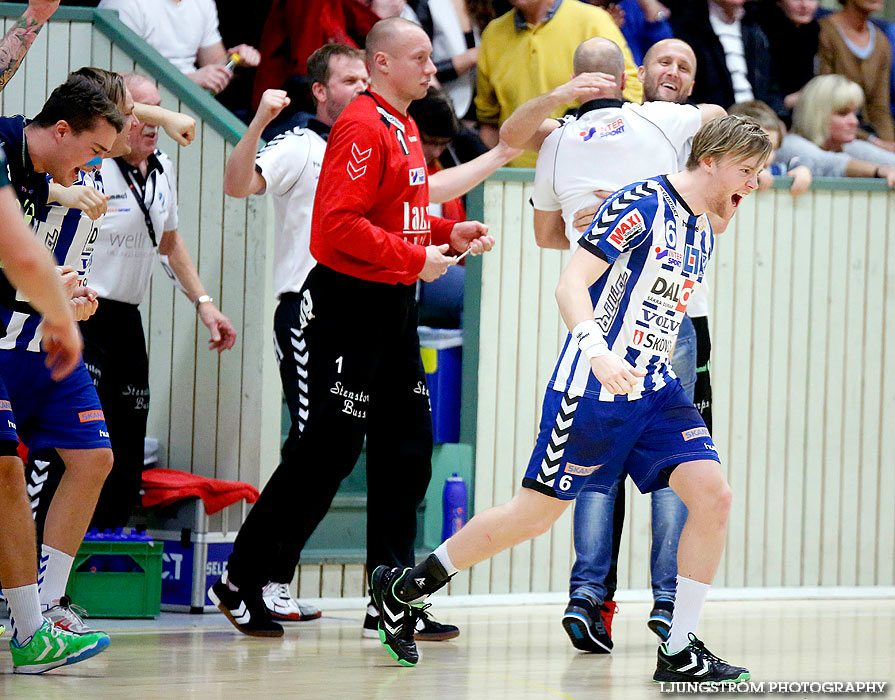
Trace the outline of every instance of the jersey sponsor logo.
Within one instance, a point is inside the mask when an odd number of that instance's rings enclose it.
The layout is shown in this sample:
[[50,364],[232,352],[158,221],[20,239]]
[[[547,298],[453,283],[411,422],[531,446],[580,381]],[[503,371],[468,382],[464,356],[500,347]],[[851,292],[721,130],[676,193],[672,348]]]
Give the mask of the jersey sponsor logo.
[[647,296],[647,300],[658,305],[668,308],[672,308],[676,311],[681,312],[685,312],[695,283],[694,280],[688,279],[684,281],[683,286],[678,282],[666,280],[663,276],[658,276],[655,281]]
[[621,301],[629,276],[629,272],[626,268],[619,275],[614,283],[609,287],[607,297],[603,305],[602,314],[596,320],[599,326],[604,333],[608,333],[615,319],[620,307]]
[[611,231],[607,237],[610,244],[620,251],[624,250],[625,244],[629,242],[632,238],[645,230],[645,225],[642,217],[639,211],[635,209],[626,217]]
[[683,271],[686,273],[700,276],[704,274],[705,260],[706,256],[702,252],[702,251],[694,246],[686,245],[683,260]]
[[666,263],[677,267],[681,267],[683,260],[683,255],[675,250],[664,249],[658,245],[655,249],[655,259],[658,261],[665,260]]
[[90,410],[78,413],[79,421],[82,423],[101,420],[104,420],[104,415],[102,410]]
[[633,344],[659,353],[668,354],[671,350],[674,340],[673,338],[650,332],[646,333],[641,330],[635,330],[633,337]]
[[595,136],[602,138],[606,138],[620,135],[624,133],[625,129],[623,118],[620,118],[606,125],[590,127],[587,131],[581,131],[579,135],[583,137],[584,143],[590,140]]
[[11,404],[9,400],[0,400],[0,410],[2,410],[11,411],[12,409]]
[[697,428],[690,429],[682,432],[682,436],[685,441],[688,441],[702,437],[711,437],[707,427],[699,427]]
[[13,430],[17,430],[17,426],[16,425],[13,421],[7,420],[8,427],[12,429]]
[[583,466],[567,463],[564,468],[564,473],[580,476],[589,476],[603,465]]
[[659,328],[668,332],[676,332],[680,325],[680,321],[661,313],[653,311],[647,308],[642,309],[644,321],[648,324]]
[[413,168],[409,170],[409,185],[412,186],[423,185],[426,181],[426,172],[425,167],[420,167],[418,168]]
[[100,430],[98,431],[101,438],[109,438],[109,433],[106,431]]
[[403,235],[414,242],[418,242],[423,245],[427,245],[427,242],[423,242],[430,233],[428,206],[411,206],[408,202],[404,202],[404,218]]

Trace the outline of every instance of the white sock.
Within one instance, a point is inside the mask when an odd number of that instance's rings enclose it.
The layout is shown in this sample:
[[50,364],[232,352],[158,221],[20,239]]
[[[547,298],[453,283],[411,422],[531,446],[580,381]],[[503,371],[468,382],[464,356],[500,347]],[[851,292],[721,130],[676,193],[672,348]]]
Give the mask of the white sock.
[[695,634],[702,608],[711,585],[677,575],[677,587],[671,628],[666,644],[667,654],[672,655],[681,651],[689,644],[689,633]]
[[37,583],[18,587],[4,589],[10,614],[10,622],[14,639],[20,644],[25,642],[40,628],[44,621],[41,612]]
[[444,542],[433,552],[449,576],[456,574],[460,570],[452,563],[447,550],[446,542]]
[[41,548],[41,557],[38,578],[38,583],[40,594],[40,605],[45,609],[57,604],[65,592],[74,557],[63,552],[43,544]]

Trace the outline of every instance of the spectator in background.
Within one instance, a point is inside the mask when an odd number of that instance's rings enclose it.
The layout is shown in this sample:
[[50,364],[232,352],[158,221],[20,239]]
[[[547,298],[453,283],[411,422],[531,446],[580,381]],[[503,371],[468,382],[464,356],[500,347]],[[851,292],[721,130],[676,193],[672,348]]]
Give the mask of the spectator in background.
[[819,74],[837,73],[845,76],[859,85],[863,91],[866,102],[865,117],[875,130],[879,139],[889,142],[895,141],[895,126],[890,109],[890,78],[892,59],[891,45],[886,37],[869,19],[872,13],[882,8],[884,0],[839,0],[844,9],[820,19],[819,50]]
[[692,99],[698,103],[714,103],[727,108],[735,103],[757,99],[764,101],[780,116],[784,116],[786,111],[772,61],[768,38],[757,22],[751,7],[745,6],[745,0],[709,0],[704,3],[693,3],[694,7],[688,12],[680,11],[672,15],[671,21],[675,36],[685,41],[693,48],[700,70],[700,80],[695,84]]
[[800,100],[805,99],[804,108],[800,109],[800,120],[798,126],[794,125],[794,130],[814,144],[831,153],[842,153],[856,159],[883,166],[895,166],[895,154],[858,137],[860,122],[857,115],[864,102],[864,93],[858,84],[841,75],[825,75],[816,77],[805,86]]
[[642,64],[647,51],[651,46],[663,39],[672,38],[673,34],[668,19],[670,14],[667,8],[656,0],[622,0],[618,2],[611,2],[607,0],[589,0],[589,3],[607,9],[620,28],[628,44],[636,65]]
[[[247,3],[242,0],[215,0],[219,19],[219,31],[225,46],[232,46],[245,43],[251,46],[261,46],[261,35],[272,6],[273,0],[255,0],[251,3]],[[236,70],[234,79],[225,91],[218,98],[221,103],[247,123],[251,118],[251,100],[255,71]]]
[[857,158],[847,152],[832,150],[854,138],[857,128],[857,120],[853,114],[863,98],[859,86],[838,76],[817,76],[805,86],[793,111],[793,131],[784,137],[777,155],[779,161],[790,162],[795,158],[810,169],[814,176],[885,178],[890,187],[895,186],[895,168],[887,165],[881,165]]
[[[449,96],[456,114],[459,118],[466,118],[472,107],[475,90],[475,68],[478,56],[479,34],[472,22],[464,0],[411,0],[407,3],[414,14],[414,18],[423,28],[429,36],[433,45],[432,59],[436,66],[436,79]],[[474,113],[470,118],[474,120]]]
[[781,121],[767,105],[759,101],[751,101],[733,105],[728,113],[752,118],[757,122],[768,137],[774,148],[768,165],[759,176],[759,189],[765,190],[772,186],[774,177],[779,176],[788,176],[794,178],[790,190],[792,196],[798,196],[808,190],[812,182],[812,173],[805,165],[801,165],[798,156],[787,162],[781,161],[777,158],[777,153],[785,133],[785,128]]
[[815,58],[818,51],[820,26],[816,17],[819,0],[762,0],[756,11],[756,19],[768,38],[772,63],[777,69],[777,75],[786,108],[791,110],[798,98],[799,91],[815,74]]
[[235,53],[240,55],[239,64],[245,66],[257,66],[262,58],[256,49],[243,43],[225,50],[219,30],[217,10],[213,0],[161,0],[149,3],[144,0],[101,0],[98,8],[118,11],[121,21],[146,41],[189,78],[203,88],[216,94],[224,90],[233,78],[233,72],[225,67],[231,55]]
[[[262,60],[255,77],[252,102],[253,109],[258,109],[263,92],[268,89],[286,89],[296,106],[300,97],[307,97],[307,110],[313,112],[314,107],[309,95],[311,85],[297,77],[306,75],[308,58],[320,47],[328,43],[340,43],[355,49],[363,46],[364,39],[379,17],[369,3],[358,0],[274,0],[262,33],[261,46]],[[301,84],[301,90],[291,89],[291,78]]]
[[[517,107],[529,99],[541,95],[566,82],[573,71],[573,54],[580,41],[597,36],[605,37],[620,46],[624,52],[627,80],[624,95],[626,99],[639,103],[642,96],[642,89],[630,51],[622,34],[606,11],[575,0],[512,0],[513,9],[488,25],[483,32],[479,55],[476,106],[483,141],[490,147],[497,145],[499,127]],[[535,153],[525,152],[509,164],[516,167],[534,167],[537,157]],[[558,107],[550,116],[562,116],[572,105],[566,104]]]

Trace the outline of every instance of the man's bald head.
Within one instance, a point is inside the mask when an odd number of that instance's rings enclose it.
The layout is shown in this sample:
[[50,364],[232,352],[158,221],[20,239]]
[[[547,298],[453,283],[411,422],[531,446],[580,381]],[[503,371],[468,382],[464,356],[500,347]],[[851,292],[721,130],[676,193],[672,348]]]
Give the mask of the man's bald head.
[[401,44],[407,37],[419,33],[425,33],[420,26],[406,19],[399,17],[391,17],[377,22],[367,35],[365,46],[367,63],[372,65],[375,54],[380,51],[389,52],[393,51],[396,46]]
[[609,39],[598,37],[583,41],[576,49],[573,59],[573,69],[576,76],[588,72],[602,72],[613,76],[616,80],[616,84],[621,85],[625,69],[624,57],[621,48]]

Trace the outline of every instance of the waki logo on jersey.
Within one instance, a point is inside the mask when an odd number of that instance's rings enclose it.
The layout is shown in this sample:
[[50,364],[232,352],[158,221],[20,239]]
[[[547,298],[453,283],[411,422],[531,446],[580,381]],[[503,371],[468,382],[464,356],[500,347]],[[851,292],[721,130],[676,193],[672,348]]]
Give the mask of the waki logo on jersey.
[[409,182],[410,186],[415,186],[424,184],[426,181],[426,172],[425,167],[421,167],[417,168],[413,168],[409,170]]
[[639,211],[635,209],[619,224],[611,231],[607,238],[610,244],[620,251],[623,251],[626,243],[637,234],[642,233],[645,229],[645,225],[642,217]]

